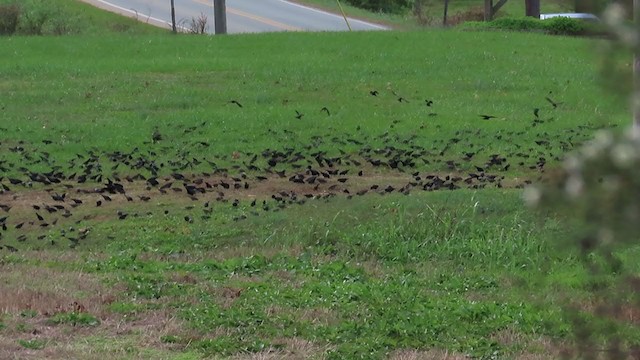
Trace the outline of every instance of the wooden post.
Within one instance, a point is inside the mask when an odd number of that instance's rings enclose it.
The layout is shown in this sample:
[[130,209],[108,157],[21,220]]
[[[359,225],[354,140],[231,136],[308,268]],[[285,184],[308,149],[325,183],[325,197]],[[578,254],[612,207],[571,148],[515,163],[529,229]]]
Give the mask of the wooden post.
[[226,9],[226,5],[225,0],[214,0],[214,20],[215,34],[226,34],[227,32]]
[[447,18],[448,12],[449,0],[444,0],[444,9],[443,26],[447,27]]
[[172,29],[173,33],[177,33],[176,23],[175,16],[175,7],[174,0],[171,0],[171,11]]
[[493,16],[492,10],[493,8],[493,0],[485,0],[484,3],[484,20],[487,21],[491,21]]

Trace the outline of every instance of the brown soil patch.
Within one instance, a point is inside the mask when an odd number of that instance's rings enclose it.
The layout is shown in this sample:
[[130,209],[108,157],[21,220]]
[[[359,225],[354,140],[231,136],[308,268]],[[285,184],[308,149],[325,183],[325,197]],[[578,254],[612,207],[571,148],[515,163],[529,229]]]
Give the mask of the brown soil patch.
[[302,360],[313,359],[320,360],[326,358],[325,353],[332,348],[331,347],[318,345],[306,340],[298,338],[288,338],[284,339],[276,340],[273,342],[285,348],[282,349],[270,348],[258,353],[237,355],[229,358],[231,360]]
[[532,360],[555,359],[561,359],[565,354],[564,350],[568,347],[563,343],[558,343],[547,337],[542,336],[532,339],[528,335],[524,335],[510,327],[495,334],[492,338],[500,344],[507,346],[514,345],[514,344],[519,345],[526,350],[513,355],[513,358],[519,360]]
[[[158,310],[142,314],[137,319],[130,321],[115,318],[103,320],[99,326],[93,327],[74,327],[70,325],[62,325],[54,326],[48,325],[44,316],[37,316],[33,318],[14,316],[4,321],[6,328],[0,337],[0,359],[94,359],[98,360],[113,359],[148,359],[149,355],[144,352],[149,349],[158,355],[153,357],[159,359],[168,358],[172,351],[181,350],[184,345],[166,343],[162,341],[163,336],[172,335],[184,337],[190,336],[183,323],[167,310]],[[41,341],[44,347],[38,350],[26,348],[20,344],[18,340],[35,341]]]
[[56,313],[76,311],[90,313],[95,316],[102,317],[106,316],[104,305],[113,302],[115,298],[111,291],[101,284],[98,278],[89,274],[78,272],[68,272],[20,264],[14,264],[0,266],[0,270],[3,275],[0,285],[0,312],[13,314],[28,310],[34,311],[42,315],[52,315]]

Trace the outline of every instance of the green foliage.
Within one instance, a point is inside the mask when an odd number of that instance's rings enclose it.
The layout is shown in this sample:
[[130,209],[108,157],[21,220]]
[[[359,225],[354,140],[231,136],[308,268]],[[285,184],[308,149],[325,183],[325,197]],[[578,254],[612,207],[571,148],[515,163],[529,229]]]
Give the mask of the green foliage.
[[160,341],[163,343],[171,344],[180,342],[180,337],[175,335],[164,335],[160,337]]
[[16,331],[20,332],[27,333],[33,332],[34,328],[35,327],[31,324],[24,322],[18,322],[15,327]]
[[490,22],[489,28],[504,30],[513,31],[545,31],[545,22],[531,17],[511,18],[503,17],[505,18],[498,18]]
[[557,17],[545,20],[541,20],[529,17],[501,17],[488,22],[467,22],[462,25],[462,29],[473,30],[496,30],[507,31],[530,32],[538,32],[553,35],[577,36],[592,35],[602,35],[607,34],[601,25],[588,23],[583,20],[564,17]]
[[538,189],[532,188],[528,190],[527,196],[532,203],[562,211],[571,210],[571,217],[580,222],[582,231],[578,239],[566,239],[570,244],[581,249],[586,261],[597,260],[592,256],[594,252],[605,256],[612,263],[606,268],[615,273],[621,272],[615,253],[620,249],[635,245],[640,237],[640,231],[637,225],[640,220],[640,208],[637,201],[640,197],[640,139],[629,134],[621,137],[604,131],[597,134],[594,140],[590,142],[579,152],[567,158],[562,174],[552,185]]
[[590,347],[596,343],[622,358],[635,352],[640,343],[632,330],[636,325],[631,317],[622,314],[637,311],[640,299],[638,267],[629,254],[637,252],[640,238],[640,207],[638,201],[640,195],[640,138],[631,131],[623,136],[602,131],[578,152],[568,157],[561,172],[548,184],[527,190],[525,197],[531,204],[543,209],[546,215],[550,211],[564,213],[575,230],[571,236],[556,239],[559,249],[578,253],[590,276],[585,285],[585,290],[592,294],[595,309],[582,309],[570,306],[567,312],[573,324],[573,331],[578,341],[578,356],[583,357],[591,352]]
[[205,356],[220,355],[227,356],[239,353],[254,353],[268,349],[270,344],[264,342],[257,338],[245,337],[240,340],[236,338],[228,336],[219,336],[213,339],[206,339],[200,340],[192,344],[191,347],[200,350]]
[[412,0],[343,0],[346,2],[354,6],[368,10],[377,12],[394,13],[402,13],[412,6],[413,2]]
[[21,9],[17,4],[4,4],[0,3],[0,35],[11,35],[15,33],[18,27],[18,22],[20,17]]
[[74,311],[70,312],[61,312],[54,315],[50,317],[47,321],[48,324],[55,325],[68,324],[73,326],[88,327],[94,327],[100,325],[100,320],[88,313],[84,312],[79,312]]
[[30,318],[36,317],[38,314],[38,312],[34,310],[30,309],[29,310],[25,310],[20,313],[20,315],[21,317]]
[[36,350],[40,350],[45,348],[47,342],[43,339],[38,339],[26,340],[20,339],[19,341],[18,339],[18,344],[25,348],[25,349]]
[[153,32],[157,33],[165,31],[132,19],[100,10],[88,4],[84,4],[80,1],[54,0],[0,0],[0,35],[65,35],[82,33],[89,34],[103,34],[107,32]]
[[564,17],[556,17],[543,21],[544,25],[544,29],[549,33],[555,35],[581,35],[585,33],[587,29],[586,22],[575,19]]

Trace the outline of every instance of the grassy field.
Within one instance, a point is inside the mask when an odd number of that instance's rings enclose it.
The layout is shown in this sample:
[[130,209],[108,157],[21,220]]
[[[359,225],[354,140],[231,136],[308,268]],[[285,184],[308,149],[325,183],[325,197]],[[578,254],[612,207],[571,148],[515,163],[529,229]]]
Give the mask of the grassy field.
[[[576,257],[553,246],[556,239],[572,235],[575,228],[561,215],[538,217],[523,207],[521,187],[551,176],[563,157],[602,128],[615,128],[628,121],[624,100],[611,97],[600,87],[594,41],[527,34],[432,31],[399,33],[293,33],[207,37],[161,34],[96,36],[0,38],[5,55],[0,58],[0,173],[0,236],[0,358],[66,359],[329,358],[459,359],[470,358],[554,359],[574,342],[567,305],[590,309],[592,280]],[[615,327],[632,344],[637,344],[638,330],[623,323]]]

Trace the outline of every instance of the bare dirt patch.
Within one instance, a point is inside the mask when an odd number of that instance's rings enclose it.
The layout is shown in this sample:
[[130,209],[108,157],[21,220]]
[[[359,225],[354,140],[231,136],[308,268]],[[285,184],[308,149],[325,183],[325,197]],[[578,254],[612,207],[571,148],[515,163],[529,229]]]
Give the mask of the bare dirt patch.
[[3,295],[0,299],[0,311],[4,313],[17,313],[27,310],[34,311],[42,315],[49,315],[61,312],[77,311],[90,313],[96,316],[107,316],[103,306],[113,301],[113,296],[110,289],[106,288],[96,276],[80,272],[60,271],[43,267],[38,267],[22,264],[11,264],[0,266],[3,276],[0,282],[0,291]]
[[332,348],[329,346],[322,346],[306,340],[298,338],[284,338],[273,341],[278,345],[283,347],[283,349],[270,348],[258,353],[236,355],[228,359],[235,360],[298,360],[315,359],[320,360],[326,358],[325,353]]

